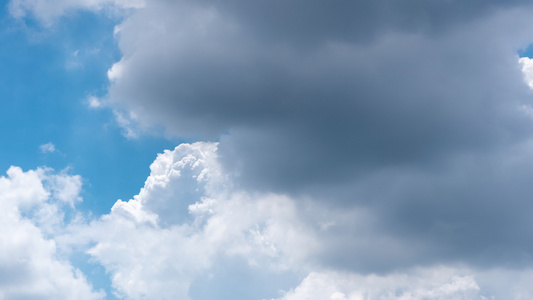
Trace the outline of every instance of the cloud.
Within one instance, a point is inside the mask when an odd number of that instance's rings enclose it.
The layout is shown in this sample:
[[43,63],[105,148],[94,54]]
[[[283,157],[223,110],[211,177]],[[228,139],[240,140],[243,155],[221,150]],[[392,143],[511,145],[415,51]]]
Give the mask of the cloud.
[[[64,175],[52,175],[51,171],[40,169],[23,172],[19,167],[11,167],[7,172],[7,177],[0,177],[0,226],[2,230],[0,234],[0,283],[0,299],[103,299],[103,292],[95,292],[80,271],[74,268],[59,252],[55,242],[51,236],[62,222],[61,205],[56,200],[64,201],[61,196],[68,192],[62,188],[68,185],[57,186],[51,191],[44,182],[48,180],[66,182],[77,179]],[[61,199],[56,199],[55,195],[59,195]]]
[[56,148],[54,144],[50,142],[50,143],[43,144],[39,146],[40,149],[42,153],[52,153],[56,152]]
[[[419,241],[420,233],[412,229],[408,231],[414,238],[401,230],[391,232],[385,213],[375,214],[375,209],[329,207],[314,200],[297,199],[278,194],[266,194],[242,190],[233,185],[234,179],[221,171],[216,143],[182,144],[175,149],[160,154],[151,166],[151,173],[139,194],[129,201],[117,201],[110,213],[90,222],[73,223],[56,241],[63,247],[84,250],[109,273],[116,293],[126,299],[167,298],[192,299],[234,299],[239,298],[292,300],[303,299],[528,299],[533,292],[528,282],[533,273],[528,265],[515,266],[505,263],[489,268],[476,266],[471,259],[464,262],[442,258],[450,248],[449,237],[430,228],[427,234],[435,234],[442,244],[426,238]],[[483,257],[492,245],[478,246],[479,241],[464,241],[476,254]],[[495,234],[494,241],[499,242],[498,232],[489,228]],[[440,255],[436,262],[430,259],[436,253]],[[509,241],[507,247],[519,245]],[[526,235],[516,232],[519,237]]]
[[353,300],[366,299],[370,300],[379,299],[415,300],[420,299],[466,299],[470,300],[477,299],[529,299],[533,294],[526,282],[532,275],[531,270],[518,272],[511,270],[491,270],[477,271],[462,267],[450,267],[436,266],[431,268],[422,268],[412,269],[402,273],[393,273],[385,275],[368,275],[364,276],[352,273],[342,273],[330,271],[320,272],[312,272],[296,287],[287,292],[280,300],[318,299],[345,300]]
[[50,191],[53,198],[62,202],[68,203],[73,208],[75,203],[83,201],[79,195],[81,191],[82,185],[82,181],[81,176],[77,175],[66,175],[64,171],[58,175],[47,174],[46,179],[44,179],[44,182],[49,191]]
[[[182,144],[161,153],[150,167],[151,172],[139,194],[129,201],[117,201],[108,214],[89,221],[78,216],[68,223],[64,221],[65,204],[80,202],[81,177],[44,169],[25,172],[16,167],[9,168],[7,177],[0,177],[0,204],[3,212],[2,227],[7,229],[0,238],[6,242],[0,260],[6,273],[16,274],[2,282],[0,290],[6,298],[38,297],[44,299],[102,299],[103,293],[94,292],[81,272],[73,268],[67,260],[69,253],[86,252],[92,261],[104,266],[111,279],[114,292],[125,299],[213,299],[233,299],[241,297],[255,299],[489,299],[528,299],[533,293],[529,284],[533,274],[527,264],[515,266],[495,261],[492,268],[476,267],[472,258],[463,262],[453,259],[443,266],[443,253],[452,250],[464,252],[453,239],[466,238],[465,245],[477,256],[493,259],[498,257],[486,251],[497,243],[505,247],[517,247],[519,254],[526,246],[512,241],[500,242],[500,238],[511,238],[504,230],[513,230],[518,239],[528,233],[520,232],[518,226],[496,229],[500,224],[488,229],[494,235],[487,240],[457,233],[451,225],[462,224],[451,219],[449,226],[437,216],[432,216],[440,226],[435,229],[425,224],[415,224],[443,242],[428,238],[414,228],[390,230],[391,226],[410,225],[375,207],[341,207],[305,197],[300,199],[285,195],[244,190],[235,184],[235,178],[223,171],[217,149],[218,143]],[[398,195],[390,201],[399,201],[398,208],[411,201],[402,197],[411,185],[423,183],[424,174],[402,172],[405,179],[381,193]],[[510,159],[496,164],[498,170],[531,169],[522,162],[531,148],[525,146],[515,150]],[[378,173],[373,180],[393,180],[397,177]],[[373,190],[372,180],[361,185]],[[454,163],[463,167],[471,158]],[[357,193],[369,193],[360,187],[354,187]],[[18,271],[25,280],[19,282]],[[513,211],[515,218],[525,220]],[[435,178],[424,178],[430,183]]]
[[520,57],[519,62],[522,66],[522,71],[524,75],[524,80],[530,88],[533,88],[533,64],[531,59],[527,57]]
[[87,103],[90,108],[96,109],[100,108],[104,105],[100,99],[94,96],[89,96],[87,99]]
[[480,299],[487,299],[480,295],[480,287],[472,276],[462,276],[454,275],[461,271],[441,268],[418,270],[409,275],[403,274],[393,274],[385,276],[359,276],[355,274],[345,274],[332,272],[322,273],[311,273],[303,280],[301,284],[283,296],[280,300],[329,299],[333,300],[386,299],[408,299],[412,300],[425,299],[463,299],[467,300]]
[[[177,1],[152,1],[118,26],[117,36],[123,56],[108,72],[111,83],[108,97],[121,112],[122,124],[132,113],[140,130],[163,126],[168,136],[220,141],[224,167],[242,175],[243,184],[266,190],[295,191],[320,184],[349,180],[361,174],[392,165],[425,162],[465,151],[488,151],[506,142],[527,137],[530,119],[523,116],[515,107],[528,103],[530,93],[522,83],[520,70],[515,51],[529,42],[528,13],[505,7],[496,10],[481,6],[479,14],[456,2],[444,7],[428,5],[410,11],[404,8],[386,9],[377,4],[335,3],[324,11],[316,2],[284,4],[277,2],[250,4],[238,2],[221,3]],[[443,19],[431,17],[433,12],[443,7]],[[264,14],[279,21],[267,23]],[[467,18],[455,14],[454,10],[463,11]],[[355,18],[359,14],[370,16],[366,18]],[[318,19],[322,28],[315,28]]]
[[[243,191],[233,190],[220,172],[216,154],[216,144],[210,143],[181,144],[173,151],[164,151],[151,166],[151,173],[139,195],[128,201],[117,201],[109,214],[87,224],[71,224],[69,232],[57,239],[67,248],[88,247],[86,251],[111,274],[112,283],[118,294],[128,299],[143,299],[148,298],[163,299],[172,298],[189,299],[192,286],[201,286],[206,281],[225,281],[224,272],[250,272],[252,278],[262,275],[275,280],[276,274],[293,277],[292,271],[306,265],[305,258],[315,242],[312,234],[300,220],[295,205],[291,200],[280,195],[259,195],[255,197]],[[257,282],[263,289],[264,297],[276,295],[279,287],[271,286],[268,281]],[[235,292],[246,291],[256,297],[261,296],[259,291],[251,291],[239,286]],[[219,289],[225,293],[229,292],[223,284]],[[234,261],[234,264],[224,265],[224,261]]]

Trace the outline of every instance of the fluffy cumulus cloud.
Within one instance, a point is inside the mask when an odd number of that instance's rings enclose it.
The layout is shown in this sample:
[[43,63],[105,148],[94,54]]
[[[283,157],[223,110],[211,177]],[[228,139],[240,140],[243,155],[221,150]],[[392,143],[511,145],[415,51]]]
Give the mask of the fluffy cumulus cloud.
[[[73,190],[79,191],[81,178],[44,169],[25,172],[14,166],[0,180],[3,229],[2,273],[6,274],[0,290],[4,299],[103,299],[103,292],[94,292],[82,273],[67,262],[68,254],[74,251],[83,251],[92,257],[91,262],[103,265],[110,276],[115,295],[124,299],[271,299],[283,300],[318,299],[528,299],[533,295],[530,286],[533,270],[506,268],[481,269],[452,264],[448,266],[430,265],[423,267],[408,267],[385,273],[359,272],[357,268],[334,268],[324,263],[323,252],[331,252],[330,246],[345,248],[345,240],[360,244],[371,244],[374,252],[383,247],[391,257],[405,245],[363,227],[377,227],[368,212],[324,207],[312,201],[297,199],[277,194],[252,193],[234,186],[232,177],[222,172],[215,143],[180,144],[176,149],[160,154],[151,166],[151,173],[139,194],[129,201],[118,200],[108,214],[89,221],[79,216],[66,223],[63,213],[70,207],[65,205],[65,195],[70,195],[72,202],[79,201]],[[349,255],[352,260],[364,260],[364,251],[359,250]],[[349,227],[359,228],[352,232]]]
[[[155,0],[139,5],[125,1],[75,1],[62,3],[56,12],[44,5],[53,1],[13,0],[12,13],[19,18],[30,13],[44,22],[75,8],[136,7],[115,29],[122,57],[108,72],[109,92],[101,100],[112,109],[130,137],[162,129],[164,136],[213,141],[185,144],[159,155],[151,167],[151,174],[139,194],[128,201],[117,201],[109,213],[92,221],[78,221],[56,238],[65,247],[81,248],[107,269],[117,295],[129,299],[493,299],[529,299],[533,290],[527,285],[533,265],[531,211],[533,165],[531,61],[516,55],[533,41],[533,7],[526,1],[325,1]],[[55,183],[75,191],[79,185]],[[63,193],[65,199],[71,199],[75,192]]]
[[78,178],[65,175],[52,174],[50,170],[40,169],[24,172],[19,167],[11,167],[7,172],[7,177],[0,177],[0,247],[0,299],[104,299],[104,293],[94,291],[81,272],[73,267],[68,261],[66,256],[61,254],[52,236],[63,223],[61,202],[66,200],[61,196],[72,193],[71,184],[77,185]]
[[[151,167],[151,173],[139,195],[128,201],[117,201],[109,214],[89,223],[77,223],[70,226],[69,232],[59,238],[63,245],[90,247],[85,250],[111,274],[112,283],[118,294],[128,299],[187,299],[192,296],[196,299],[212,299],[218,293],[232,293],[222,285],[227,276],[238,276],[255,284],[260,290],[254,294],[244,286],[234,286],[234,296],[247,295],[255,297],[277,296],[279,287],[269,286],[270,280],[277,281],[283,286],[287,284],[276,277],[281,276],[294,280],[298,278],[293,272],[306,264],[306,258],[317,245],[313,233],[300,218],[294,202],[286,197],[272,194],[264,195],[252,195],[241,190],[234,190],[221,173],[215,150],[218,145],[211,143],[181,144],[173,151],[166,151],[157,158]],[[206,287],[210,281],[215,287]]]
[[[216,143],[181,144],[176,149],[160,154],[151,166],[151,173],[139,194],[129,201],[117,201],[110,213],[90,222],[78,222],[70,224],[67,230],[56,238],[63,247],[85,251],[110,274],[114,290],[119,298],[130,299],[272,299],[287,300],[310,299],[527,299],[533,295],[529,283],[533,275],[532,268],[480,268],[455,262],[445,266],[437,264],[424,264],[424,252],[433,253],[446,246],[434,242],[434,248],[415,239],[393,236],[387,231],[380,230],[380,222],[365,209],[346,209],[332,208],[308,199],[297,199],[277,194],[252,193],[236,187],[232,178],[221,170]],[[405,264],[390,272],[391,266],[398,265],[397,260],[405,260]],[[388,271],[378,273],[371,271],[381,268]],[[342,260],[342,265],[331,260]],[[387,266],[377,264],[378,259]]]

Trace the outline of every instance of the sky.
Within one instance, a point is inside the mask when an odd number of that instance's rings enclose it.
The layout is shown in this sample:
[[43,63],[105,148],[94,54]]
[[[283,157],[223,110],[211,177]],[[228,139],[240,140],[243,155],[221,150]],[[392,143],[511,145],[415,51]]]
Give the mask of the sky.
[[55,299],[312,300],[533,299],[533,75],[533,4],[523,0],[363,0],[359,1],[283,0],[3,0],[0,7],[0,300]]

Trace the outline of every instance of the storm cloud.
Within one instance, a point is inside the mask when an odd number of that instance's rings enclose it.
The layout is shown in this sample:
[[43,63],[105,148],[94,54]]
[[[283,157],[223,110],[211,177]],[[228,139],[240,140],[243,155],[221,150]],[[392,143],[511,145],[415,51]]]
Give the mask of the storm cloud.
[[530,92],[524,84],[517,60],[517,51],[528,44],[528,13],[515,9],[495,10],[496,3],[474,13],[465,5],[443,4],[410,10],[406,3],[398,10],[391,3],[369,2],[334,2],[326,7],[318,2],[257,2],[253,4],[208,2],[162,2],[149,4],[118,27],[117,32],[123,57],[110,71],[110,100],[125,109],[143,127],[162,125],[167,135],[200,139],[221,140],[221,150],[226,167],[240,173],[246,182],[257,188],[292,190],[330,180],[342,180],[388,165],[417,163],[468,150],[487,151],[503,143],[512,143],[527,136],[530,119],[518,108],[527,103]]

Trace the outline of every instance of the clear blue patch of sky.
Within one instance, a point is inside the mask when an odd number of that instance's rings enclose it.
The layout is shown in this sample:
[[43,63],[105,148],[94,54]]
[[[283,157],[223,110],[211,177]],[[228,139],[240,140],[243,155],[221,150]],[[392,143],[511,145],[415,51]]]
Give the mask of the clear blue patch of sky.
[[529,46],[524,49],[519,49],[517,52],[520,58],[521,57],[526,57],[533,58],[533,44],[530,44]]
[[91,258],[88,254],[78,252],[73,254],[70,258],[71,263],[83,272],[83,273],[87,278],[95,291],[103,290],[106,294],[105,300],[114,300],[119,299],[113,293],[111,286],[111,281],[104,267],[100,265]]

